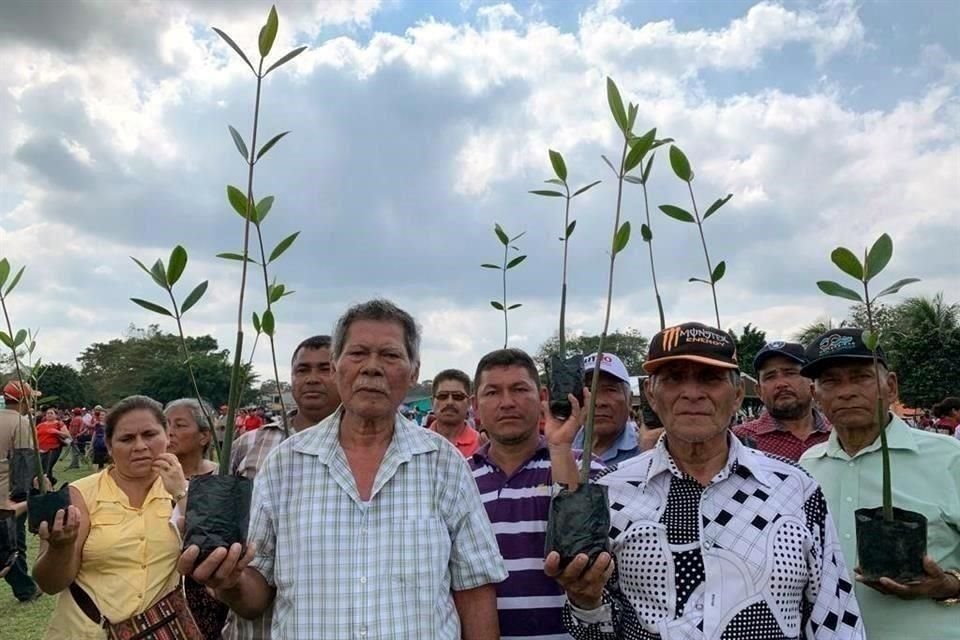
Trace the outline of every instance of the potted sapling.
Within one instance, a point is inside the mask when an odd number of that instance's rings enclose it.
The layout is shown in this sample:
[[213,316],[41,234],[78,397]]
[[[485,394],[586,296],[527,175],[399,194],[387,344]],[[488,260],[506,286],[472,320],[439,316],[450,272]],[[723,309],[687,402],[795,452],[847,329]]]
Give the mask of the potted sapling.
[[500,224],[496,223],[494,229],[495,235],[503,247],[503,256],[501,265],[487,263],[481,264],[482,268],[498,270],[502,272],[502,297],[500,301],[490,300],[490,306],[503,313],[504,327],[504,348],[507,348],[509,331],[508,312],[521,307],[521,302],[508,305],[507,296],[507,272],[520,264],[526,259],[527,255],[518,255],[510,259],[509,250],[520,251],[513,243],[525,234],[524,232],[512,237],[504,230]]
[[[610,520],[606,486],[589,483],[592,455],[596,398],[602,357],[598,357],[596,365],[592,373],[591,394],[584,431],[584,440],[578,486],[574,489],[563,488],[554,495],[551,501],[546,535],[545,552],[556,551],[560,558],[560,566],[564,567],[579,554],[586,554],[591,562],[608,547]],[[618,170],[605,156],[605,161],[613,170],[617,178],[617,196],[611,240],[604,324],[597,347],[598,354],[602,354],[609,325],[613,293],[613,279],[616,256],[628,246],[631,231],[629,221],[620,222],[624,177],[630,169],[639,165],[641,152],[631,147],[632,129],[637,113],[637,107],[631,103],[626,110],[616,86],[608,77],[607,82],[608,102],[616,124],[623,137]]]
[[[7,304],[10,295],[21,279],[26,267],[21,267],[7,284],[11,271],[11,265],[7,259],[3,257],[0,261],[0,309],[2,309],[6,331],[0,330],[0,342],[10,349],[15,369],[17,387],[20,395],[19,401],[27,400],[33,451],[34,479],[36,488],[31,490],[27,499],[28,519],[28,528],[34,534],[38,533],[40,525],[45,520],[48,524],[53,522],[57,511],[67,509],[70,504],[69,487],[65,482],[59,490],[48,490],[48,484],[44,476],[39,450],[33,412],[37,392],[26,383],[18,351],[23,346],[27,343],[29,336],[28,331],[24,329],[14,332]],[[9,525],[4,518],[12,517],[12,512],[6,509],[7,513],[0,513],[0,529],[5,530]],[[32,352],[34,345],[32,339],[28,348]]]
[[602,181],[595,181],[571,193],[567,180],[568,172],[564,159],[560,153],[551,149],[548,153],[555,177],[544,181],[564,188],[562,192],[554,189],[541,189],[529,191],[534,195],[564,199],[564,213],[563,236],[559,238],[563,245],[561,277],[561,297],[558,336],[559,343],[557,352],[551,354],[547,363],[547,369],[549,392],[549,405],[551,413],[559,419],[564,420],[570,415],[572,407],[568,398],[571,393],[583,405],[583,390],[584,371],[583,354],[578,353],[568,356],[566,350],[565,314],[567,295],[567,274],[569,241],[576,227],[576,220],[570,219],[570,208],[572,199],[587,191]]
[[839,247],[832,252],[831,260],[840,270],[859,281],[863,294],[832,281],[817,281],[818,288],[828,295],[858,302],[866,307],[868,328],[862,333],[862,341],[872,353],[877,387],[876,421],[879,426],[882,464],[882,504],[877,507],[856,509],[855,514],[857,551],[860,569],[866,581],[876,581],[883,576],[904,583],[924,576],[923,558],[926,552],[927,540],[927,520],[922,514],[893,506],[890,457],[887,438],[888,410],[882,399],[879,355],[883,336],[877,329],[874,319],[874,304],[878,298],[896,293],[904,286],[919,281],[916,277],[902,279],[871,296],[869,283],[889,264],[893,251],[893,244],[889,235],[883,234],[864,255],[862,263],[850,249]]
[[707,268],[707,279],[692,277],[688,281],[710,285],[712,294],[717,328],[722,330],[716,292],[716,283],[724,276],[726,267],[724,260],[713,266],[708,250],[703,229],[704,222],[715,213],[732,198],[732,194],[727,194],[724,198],[719,198],[708,207],[701,218],[692,188],[694,176],[690,163],[685,154],[676,145],[671,145],[669,152],[670,163],[675,175],[686,183],[690,197],[693,210],[693,214],[679,206],[669,205],[660,205],[660,210],[670,217],[683,222],[697,224]]
[[[235,418],[241,395],[244,305],[250,251],[251,227],[261,222],[273,200],[264,198],[258,203],[254,198],[255,167],[268,151],[275,146],[287,133],[275,135],[258,149],[257,142],[263,81],[271,73],[303,52],[307,47],[296,47],[269,66],[264,66],[276,39],[279,23],[276,7],[272,7],[258,37],[258,57],[256,66],[228,34],[219,29],[213,29],[250,69],[256,80],[256,91],[253,110],[252,132],[249,147],[233,127],[228,128],[234,143],[245,159],[247,182],[245,191],[233,186],[227,186],[227,198],[230,205],[243,218],[242,251],[238,254],[241,270],[236,321],[237,331],[223,444],[221,449],[219,474],[202,476],[193,479],[188,493],[185,523],[184,546],[196,545],[200,548],[199,563],[217,547],[229,547],[235,543],[246,544],[252,486],[250,479],[232,475],[230,466],[231,450],[235,434]],[[262,318],[260,329],[272,334],[272,326],[264,328]],[[284,249],[274,251],[277,258]]]

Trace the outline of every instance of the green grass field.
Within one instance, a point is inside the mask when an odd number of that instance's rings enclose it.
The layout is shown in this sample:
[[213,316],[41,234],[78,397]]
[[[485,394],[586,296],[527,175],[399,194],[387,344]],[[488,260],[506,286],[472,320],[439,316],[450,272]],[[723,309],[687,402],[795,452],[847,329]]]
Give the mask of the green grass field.
[[[28,604],[21,604],[13,596],[9,586],[5,581],[0,580],[0,640],[39,640],[42,636],[54,607],[55,597],[44,595],[40,599]],[[80,469],[67,471],[66,468],[69,464],[69,455],[65,455],[57,465],[55,474],[59,483],[72,481],[97,471],[94,466],[82,465]],[[38,549],[38,538],[28,533],[28,544],[29,564],[32,568]]]

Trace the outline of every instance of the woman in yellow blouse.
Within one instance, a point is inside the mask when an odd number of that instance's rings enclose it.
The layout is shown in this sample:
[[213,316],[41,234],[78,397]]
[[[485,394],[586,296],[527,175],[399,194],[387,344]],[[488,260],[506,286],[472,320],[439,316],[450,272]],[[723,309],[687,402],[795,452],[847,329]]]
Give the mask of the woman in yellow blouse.
[[45,593],[58,595],[56,606],[45,636],[47,640],[103,640],[105,632],[82,611],[69,587],[74,582],[87,594],[105,618],[115,624],[142,612],[180,586],[176,565],[181,543],[179,533],[170,519],[174,503],[184,499],[187,484],[176,456],[167,452],[166,424],[161,404],[144,396],[131,396],[119,402],[107,415],[106,438],[114,464],[103,471],[70,484],[71,506],[58,512],[52,527],[45,523],[40,526],[41,548],[34,570],[35,581]]

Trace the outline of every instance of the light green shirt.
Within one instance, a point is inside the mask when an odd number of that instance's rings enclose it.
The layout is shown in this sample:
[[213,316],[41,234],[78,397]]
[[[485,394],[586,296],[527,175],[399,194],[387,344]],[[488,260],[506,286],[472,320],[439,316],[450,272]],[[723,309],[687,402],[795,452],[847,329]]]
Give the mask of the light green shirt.
[[[890,455],[894,506],[924,514],[928,521],[928,553],[943,569],[960,569],[960,441],[950,437],[912,429],[898,417],[892,416],[887,432]],[[856,509],[882,506],[882,464],[879,438],[851,458],[841,447],[835,429],[827,441],[806,450],[799,463],[810,472],[821,485],[838,530],[841,546],[849,568],[857,566],[855,522],[854,513]],[[869,640],[943,640],[960,639],[960,608],[944,606],[928,599],[908,601],[882,594],[857,582],[856,592]]]

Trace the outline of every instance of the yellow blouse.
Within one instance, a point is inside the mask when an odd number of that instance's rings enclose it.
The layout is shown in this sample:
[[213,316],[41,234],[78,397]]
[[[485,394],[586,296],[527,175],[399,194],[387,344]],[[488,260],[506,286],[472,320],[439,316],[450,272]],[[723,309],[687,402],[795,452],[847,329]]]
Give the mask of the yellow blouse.
[[[181,544],[178,532],[171,522],[172,499],[159,478],[153,484],[141,508],[132,508],[127,496],[117,485],[109,474],[110,467],[104,471],[81,479],[71,484],[82,496],[88,510],[91,524],[89,533],[83,547],[81,564],[76,581],[92,598],[104,617],[113,622],[123,621],[147,609],[177,586],[180,579],[176,566]],[[45,636],[46,640],[102,640],[106,633],[79,609],[68,589],[58,595],[55,609]]]

